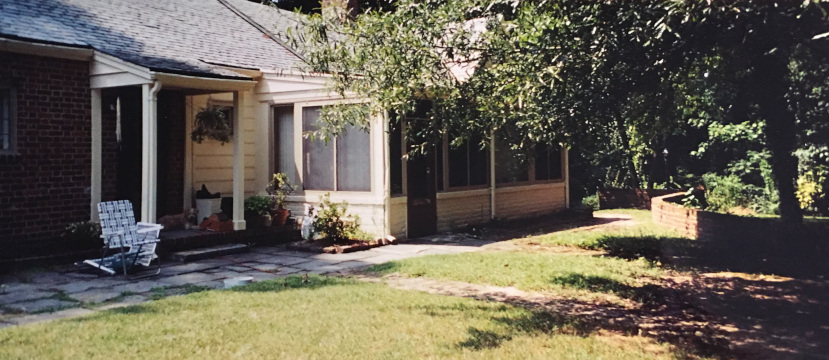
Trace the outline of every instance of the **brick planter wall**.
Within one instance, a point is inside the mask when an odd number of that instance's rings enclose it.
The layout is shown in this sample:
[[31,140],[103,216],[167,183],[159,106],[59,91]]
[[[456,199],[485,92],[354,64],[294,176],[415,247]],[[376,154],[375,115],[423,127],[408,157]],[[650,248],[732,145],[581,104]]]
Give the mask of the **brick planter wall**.
[[88,220],[90,212],[90,177],[91,143],[89,65],[85,62],[0,52],[0,81],[12,84],[17,91],[17,155],[0,156],[0,260],[41,255],[63,250],[56,240],[69,222]]
[[647,209],[651,209],[651,198],[676,193],[677,190],[636,189],[605,189],[599,191],[599,209],[606,209],[628,208]]
[[[672,228],[691,238],[706,241],[716,242],[731,246],[737,246],[746,251],[768,252],[772,250],[775,244],[785,246],[806,246],[810,248],[814,246],[825,249],[829,244],[829,223],[823,222],[807,222],[801,225],[793,225],[784,223],[777,218],[767,218],[749,217],[717,213],[695,209],[686,208],[674,202],[684,197],[684,192],[652,198],[652,217],[654,221]],[[810,242],[803,244],[796,244],[797,240]]]

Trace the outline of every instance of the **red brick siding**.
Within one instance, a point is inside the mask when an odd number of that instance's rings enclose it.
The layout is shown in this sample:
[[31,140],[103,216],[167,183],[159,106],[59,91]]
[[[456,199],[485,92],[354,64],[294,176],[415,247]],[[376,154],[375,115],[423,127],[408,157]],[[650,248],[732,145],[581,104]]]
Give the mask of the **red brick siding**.
[[651,199],[651,209],[654,222],[662,224],[672,228],[691,238],[697,238],[699,234],[698,229],[698,214],[701,210],[695,209],[687,208],[669,201],[683,197],[685,193],[675,193],[661,196]]
[[56,241],[68,222],[88,220],[90,212],[90,183],[91,141],[89,71],[89,63],[83,62],[0,52],[0,81],[11,83],[17,90],[17,155],[0,157],[0,259],[5,259],[48,254],[58,250],[60,243]]

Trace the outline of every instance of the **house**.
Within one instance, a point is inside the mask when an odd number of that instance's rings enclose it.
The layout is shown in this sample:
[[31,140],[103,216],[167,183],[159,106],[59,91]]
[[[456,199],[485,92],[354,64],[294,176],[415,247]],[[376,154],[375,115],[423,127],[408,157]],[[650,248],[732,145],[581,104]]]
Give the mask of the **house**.
[[[348,201],[350,211],[361,217],[365,231],[405,238],[450,230],[499,218],[516,218],[551,213],[568,207],[567,150],[538,150],[538,156],[525,166],[516,166],[494,146],[485,152],[472,145],[454,149],[444,145],[424,157],[404,159],[403,135],[380,116],[371,120],[369,132],[354,129],[327,144],[303,137],[301,133],[312,129],[322,106],[361,100],[338,98],[325,90],[326,74],[300,73],[301,56],[284,44],[283,31],[296,23],[296,14],[241,0],[42,0],[27,2],[0,0],[0,207],[0,260],[48,254],[61,247],[58,237],[68,223],[97,218],[96,204],[102,200],[131,199],[142,221],[154,222],[160,215],[180,213],[194,204],[194,192],[204,184],[212,191],[233,197],[233,228],[244,231],[243,198],[262,192],[274,172],[286,172],[298,188],[288,199],[291,210],[299,214],[304,203],[316,203],[321,195],[330,193],[333,201]],[[232,114],[233,131],[230,143],[190,141],[189,133],[199,108],[225,106]],[[418,114],[411,114],[405,121],[417,121]]]

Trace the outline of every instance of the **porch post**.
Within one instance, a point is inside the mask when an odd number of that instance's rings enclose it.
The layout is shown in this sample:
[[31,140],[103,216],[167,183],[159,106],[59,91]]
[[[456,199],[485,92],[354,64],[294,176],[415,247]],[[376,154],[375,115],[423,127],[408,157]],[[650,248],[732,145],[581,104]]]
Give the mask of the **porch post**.
[[491,131],[490,150],[490,206],[491,218],[493,221],[496,217],[496,179],[497,181],[496,172],[496,168],[495,139],[495,135],[494,131]]
[[244,172],[245,168],[244,143],[244,127],[242,123],[245,119],[246,94],[241,91],[233,91],[233,136],[232,140],[233,146],[233,222],[234,230],[246,230],[246,224],[244,217],[245,176]]
[[97,204],[101,201],[102,187],[102,112],[101,89],[91,89],[91,175],[90,198],[90,217],[91,221],[99,221],[97,209]]
[[156,222],[156,213],[157,205],[156,201],[157,193],[157,108],[156,104],[157,94],[161,87],[161,83],[156,81],[151,88],[149,84],[142,84],[142,187],[141,210],[141,221],[152,223]]

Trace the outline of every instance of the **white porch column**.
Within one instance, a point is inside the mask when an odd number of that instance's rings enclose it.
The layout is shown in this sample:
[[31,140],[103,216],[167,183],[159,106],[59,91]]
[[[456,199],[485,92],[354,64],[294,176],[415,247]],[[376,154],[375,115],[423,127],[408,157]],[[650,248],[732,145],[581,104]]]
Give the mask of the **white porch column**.
[[233,222],[234,230],[246,230],[246,224],[244,217],[245,175],[244,173],[245,167],[244,144],[244,129],[243,122],[245,118],[246,93],[241,91],[233,91],[233,136],[231,140],[233,145]]
[[93,221],[99,221],[97,209],[97,204],[101,201],[102,187],[102,110],[101,89],[91,89],[91,176],[90,199],[90,219]]
[[161,83],[156,81],[151,88],[149,83],[142,85],[142,187],[141,210],[141,221],[153,223],[156,221],[157,201],[157,118],[157,94],[161,87]]

